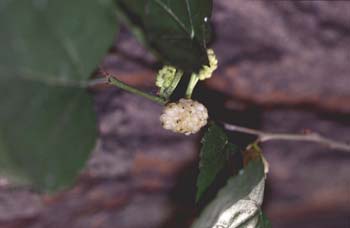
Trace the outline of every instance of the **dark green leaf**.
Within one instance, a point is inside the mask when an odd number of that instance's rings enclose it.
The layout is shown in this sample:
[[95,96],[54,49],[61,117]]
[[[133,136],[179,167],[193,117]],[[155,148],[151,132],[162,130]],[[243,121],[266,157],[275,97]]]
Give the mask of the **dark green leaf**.
[[[139,40],[155,49],[163,60],[168,64],[173,65],[185,71],[197,71],[203,64],[208,64],[208,60],[206,52],[206,45],[209,38],[209,20],[211,15],[212,5],[212,0],[117,0],[119,12],[136,34]],[[139,31],[144,31],[144,35]]]
[[266,216],[262,211],[260,211],[259,216],[259,221],[257,227],[258,228],[271,228],[272,226],[270,222]]
[[46,191],[53,191],[71,184],[86,161],[95,143],[96,131],[95,117],[90,96],[85,92],[86,81],[97,66],[113,42],[116,27],[112,2],[100,0],[54,1],[55,0],[39,1],[8,0],[0,2],[0,145],[0,174],[20,184],[32,184],[38,189]]
[[209,127],[202,140],[202,147],[200,153],[199,171],[199,175],[197,181],[197,190],[196,199],[199,200],[202,195],[214,180],[217,175],[224,167],[228,160],[230,154],[235,150],[235,146],[228,142],[228,138],[224,131],[218,126],[212,123]]
[[221,189],[217,196],[203,212],[199,218],[192,227],[193,228],[231,227],[229,228],[242,227],[269,227],[267,226],[262,226],[267,224],[265,220],[261,220],[261,209],[260,209],[263,199],[263,195],[265,183],[264,163],[261,158],[256,160],[251,160],[248,165],[244,169],[240,171],[238,175],[230,179],[225,187]]

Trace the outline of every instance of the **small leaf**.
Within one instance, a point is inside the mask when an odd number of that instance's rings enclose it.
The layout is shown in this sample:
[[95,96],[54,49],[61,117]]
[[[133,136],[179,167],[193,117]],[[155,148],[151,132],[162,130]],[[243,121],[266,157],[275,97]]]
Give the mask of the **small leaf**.
[[224,131],[218,126],[212,123],[209,127],[202,140],[202,147],[200,153],[199,171],[199,175],[197,181],[197,189],[196,200],[198,201],[206,190],[215,179],[217,175],[224,167],[228,160],[229,155],[235,150],[235,146],[228,142],[228,138]]
[[[167,64],[173,65],[182,70],[191,72],[197,71],[204,65],[208,65],[208,58],[206,52],[206,46],[209,39],[209,20],[211,15],[212,5],[212,0],[121,0],[117,0],[118,6],[118,12],[132,29],[140,41],[153,48]],[[140,31],[143,31],[143,35]]]
[[0,140],[0,175],[5,176],[18,184],[32,184],[36,189],[49,192],[61,189],[71,184],[85,163],[95,143],[96,135],[96,120],[91,98],[85,89],[88,79],[112,44],[116,27],[112,1],[106,0],[80,0],[72,1],[68,0],[56,1],[52,0],[42,1],[7,0],[0,3]]
[[197,221],[193,224],[192,228],[215,228],[219,227],[226,228],[247,227],[258,228],[266,228],[271,227],[267,219],[262,215],[261,208],[263,197],[265,182],[264,164],[262,158],[250,160],[247,166],[239,172],[237,176],[231,178],[223,189],[220,190],[216,198],[205,209]]

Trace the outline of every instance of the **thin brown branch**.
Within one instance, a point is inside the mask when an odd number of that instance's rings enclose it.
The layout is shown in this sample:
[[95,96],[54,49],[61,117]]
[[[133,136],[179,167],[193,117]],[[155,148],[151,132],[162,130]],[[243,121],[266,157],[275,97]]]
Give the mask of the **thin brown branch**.
[[274,140],[297,141],[304,141],[317,143],[328,147],[332,149],[335,149],[350,152],[350,145],[346,143],[340,142],[327,138],[324,137],[316,133],[302,134],[292,134],[274,133],[266,132],[235,125],[229,124],[224,124],[224,125],[227,130],[239,132],[252,135],[256,135],[258,137],[257,142],[264,142]]

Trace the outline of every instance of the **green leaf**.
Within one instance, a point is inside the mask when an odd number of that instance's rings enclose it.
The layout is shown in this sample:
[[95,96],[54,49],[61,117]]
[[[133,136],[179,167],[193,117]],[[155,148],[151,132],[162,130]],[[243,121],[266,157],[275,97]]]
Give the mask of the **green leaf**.
[[233,144],[229,143],[228,138],[224,131],[218,126],[212,123],[209,127],[202,140],[202,147],[200,153],[199,171],[199,175],[197,179],[197,189],[196,200],[198,201],[210,185],[215,179],[217,175],[224,167],[228,160],[230,154],[235,151],[236,147]]
[[117,0],[118,6],[118,11],[121,16],[132,29],[140,41],[155,49],[161,58],[168,64],[173,65],[182,70],[192,72],[197,71],[204,65],[208,65],[208,58],[206,52],[206,45],[209,39],[209,20],[211,15],[212,5],[212,0],[121,0]]
[[272,226],[270,222],[266,216],[262,211],[260,211],[259,216],[259,221],[256,227],[261,228],[271,228]]
[[32,184],[36,189],[49,192],[63,188],[71,184],[85,163],[95,143],[96,133],[96,120],[92,104],[91,98],[86,91],[87,80],[95,69],[113,42],[116,25],[111,1],[81,0],[74,1],[34,0],[8,0],[0,2],[0,138],[0,175],[8,178],[19,184]]
[[263,197],[265,182],[264,164],[262,158],[254,160],[250,160],[249,164],[243,169],[239,173],[237,176],[231,178],[223,189],[220,190],[216,198],[205,209],[197,221],[193,224],[192,228],[230,227],[230,228],[257,227],[255,228],[271,227],[265,216],[264,218],[261,211],[261,206],[263,201]]

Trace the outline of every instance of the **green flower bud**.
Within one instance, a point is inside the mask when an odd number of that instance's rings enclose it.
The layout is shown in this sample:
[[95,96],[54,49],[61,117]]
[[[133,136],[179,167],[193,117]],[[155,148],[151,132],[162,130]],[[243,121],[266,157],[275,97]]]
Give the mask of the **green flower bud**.
[[199,72],[198,74],[199,80],[204,80],[210,78],[215,70],[216,70],[218,65],[218,61],[214,52],[213,49],[208,49],[207,52],[209,62],[209,66],[205,65],[202,68]]

